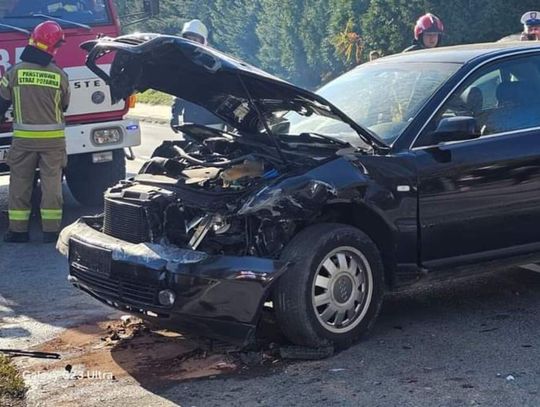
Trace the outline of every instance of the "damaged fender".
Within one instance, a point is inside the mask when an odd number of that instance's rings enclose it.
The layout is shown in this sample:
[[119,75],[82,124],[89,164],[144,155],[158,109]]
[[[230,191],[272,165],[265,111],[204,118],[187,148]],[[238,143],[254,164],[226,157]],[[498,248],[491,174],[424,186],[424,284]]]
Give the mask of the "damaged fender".
[[340,158],[329,162],[301,175],[288,178],[274,185],[267,186],[246,201],[238,211],[239,215],[254,215],[261,218],[307,219],[319,212],[321,208],[330,203],[347,202],[361,202],[369,179],[357,169],[346,158]]

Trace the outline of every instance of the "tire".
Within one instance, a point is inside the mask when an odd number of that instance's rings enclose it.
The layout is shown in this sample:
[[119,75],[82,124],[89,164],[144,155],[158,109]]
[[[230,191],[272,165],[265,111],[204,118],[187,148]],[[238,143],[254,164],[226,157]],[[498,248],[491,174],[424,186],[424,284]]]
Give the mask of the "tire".
[[65,174],[67,183],[73,196],[79,203],[89,206],[97,206],[103,204],[103,194],[105,190],[126,177],[126,164],[124,150],[113,150],[113,160],[109,162],[93,164],[91,153],[74,155],[68,157],[68,163]]
[[[278,281],[274,291],[274,304],[277,321],[284,334],[292,343],[303,346],[314,347],[333,345],[338,349],[346,348],[370,331],[380,311],[384,292],[384,273],[380,254],[376,245],[365,233],[353,227],[340,224],[323,223],[308,227],[295,236],[282,253],[281,260],[292,263],[291,267]],[[353,268],[353,258],[357,266]],[[316,301],[320,304],[315,306]]]

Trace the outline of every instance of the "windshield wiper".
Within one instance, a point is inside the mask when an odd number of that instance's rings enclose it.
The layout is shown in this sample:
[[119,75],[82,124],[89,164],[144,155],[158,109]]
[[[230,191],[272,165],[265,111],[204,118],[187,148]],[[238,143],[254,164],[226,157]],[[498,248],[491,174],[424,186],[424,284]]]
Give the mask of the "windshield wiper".
[[344,146],[350,146],[350,143],[337,139],[333,137],[318,133],[312,132],[304,132],[299,134],[300,137],[313,137],[313,136],[321,138],[330,141],[330,142]]
[[33,16],[40,17],[45,19],[49,19],[60,23],[65,23],[74,25],[91,31],[92,29],[91,27],[85,24],[80,23],[69,20],[64,19],[44,14],[33,14]]
[[18,32],[23,33],[29,36],[31,35],[31,32],[25,29],[10,25],[2,23],[0,23],[0,27],[11,29]]
[[34,18],[38,18],[47,20],[47,19],[61,23],[74,25],[88,30],[92,30],[92,28],[86,24],[80,23],[74,21],[63,19],[55,16],[45,15],[47,14],[36,13],[38,14],[33,14],[17,16],[5,16],[4,19],[15,19]]

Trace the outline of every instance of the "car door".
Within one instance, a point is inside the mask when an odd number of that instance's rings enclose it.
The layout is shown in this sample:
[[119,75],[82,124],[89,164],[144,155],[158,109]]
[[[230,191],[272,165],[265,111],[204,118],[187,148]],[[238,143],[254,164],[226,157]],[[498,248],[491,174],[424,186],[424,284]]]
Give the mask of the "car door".
[[[540,218],[540,56],[533,55],[506,58],[483,67],[473,74],[450,96],[428,124],[413,146],[418,167],[419,220],[422,264],[433,267],[472,262],[537,250],[540,242],[540,229],[538,222]],[[441,143],[433,132],[444,118],[469,115],[475,119],[479,137],[463,140],[458,137]]]

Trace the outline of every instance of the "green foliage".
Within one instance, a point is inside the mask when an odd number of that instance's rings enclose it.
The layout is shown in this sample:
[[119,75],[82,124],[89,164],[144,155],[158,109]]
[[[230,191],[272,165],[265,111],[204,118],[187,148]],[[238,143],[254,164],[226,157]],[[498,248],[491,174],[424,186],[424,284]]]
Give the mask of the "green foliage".
[[168,94],[151,89],[137,95],[137,102],[153,105],[172,105],[172,96]]
[[412,44],[413,34],[413,29],[416,19],[427,11],[432,9],[429,1],[421,0],[411,0],[407,1],[397,0],[372,0],[369,7],[362,18],[362,24],[366,46],[366,49],[381,49],[385,55],[400,52],[405,48]]
[[361,56],[363,45],[363,41],[359,34],[353,30],[354,21],[351,17],[347,23],[345,29],[333,37],[332,43],[335,47],[339,55],[342,55],[347,63],[355,63],[357,64],[361,62]]
[[[179,34],[185,21],[196,18],[204,22],[210,30],[210,45],[299,85],[313,88],[366,60],[370,51],[376,49],[387,55],[401,51],[412,43],[414,24],[418,17],[429,11],[437,15],[444,21],[446,32],[443,41],[444,45],[478,42],[493,41],[521,30],[520,17],[527,10],[538,9],[538,0],[521,0],[517,3],[503,0],[264,0],[161,0],[161,17],[125,27],[124,32],[149,31],[171,34]],[[142,0],[115,0],[122,16],[133,11]]]
[[260,46],[256,32],[260,10],[259,2],[247,0],[216,0],[208,5],[210,27],[211,36],[210,41],[213,44],[218,44],[220,49],[252,64],[258,64],[257,55]]
[[11,402],[15,403],[16,399],[23,399],[26,392],[26,388],[23,379],[12,364],[11,364],[9,359],[1,355],[0,356],[0,405],[7,405]]
[[[161,13],[159,18],[149,19],[136,24],[127,26],[123,28],[124,33],[138,32],[157,32],[165,34],[177,35],[181,32],[183,23],[194,18],[198,18],[206,24],[210,25],[209,10],[208,5],[212,3],[211,1],[184,0],[160,0]],[[139,11],[143,0],[114,0],[120,13],[122,22],[128,22],[133,20],[129,17],[131,13]]]
[[538,0],[521,0],[517,2],[510,2],[503,0],[454,0],[450,2],[436,1],[434,5],[434,12],[439,14],[445,23],[447,35],[445,44],[454,44],[495,41],[507,35],[519,32],[523,29],[519,21],[523,13],[529,10],[537,10],[539,6]]

